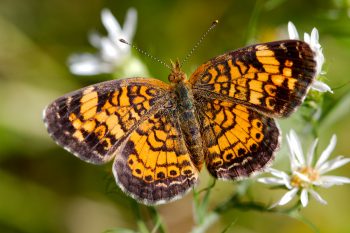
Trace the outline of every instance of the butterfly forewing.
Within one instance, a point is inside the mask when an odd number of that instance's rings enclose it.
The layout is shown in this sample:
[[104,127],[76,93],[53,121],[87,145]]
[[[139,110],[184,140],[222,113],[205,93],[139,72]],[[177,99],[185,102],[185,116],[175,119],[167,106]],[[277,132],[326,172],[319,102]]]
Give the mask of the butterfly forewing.
[[118,146],[137,125],[145,119],[157,109],[161,105],[165,103],[169,87],[167,84],[155,79],[133,78],[129,79],[109,81],[90,86],[76,91],[59,98],[49,105],[44,111],[44,120],[48,131],[51,136],[57,143],[83,160],[97,164],[104,163],[112,159]]
[[301,103],[315,77],[316,69],[315,55],[308,44],[304,42],[295,40],[285,40],[249,46],[214,58],[199,67],[191,76],[190,81],[193,85],[193,92],[201,93],[205,95],[211,94],[212,98],[226,99],[237,103],[241,103],[251,108],[274,117],[284,117],[290,115]]

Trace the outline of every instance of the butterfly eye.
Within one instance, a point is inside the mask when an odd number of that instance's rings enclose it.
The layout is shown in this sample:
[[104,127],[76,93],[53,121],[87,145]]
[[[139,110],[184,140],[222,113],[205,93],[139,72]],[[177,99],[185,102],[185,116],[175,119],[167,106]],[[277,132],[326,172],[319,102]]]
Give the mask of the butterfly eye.
[[176,77],[172,74],[171,73],[168,77],[169,82],[173,83],[177,81],[175,81],[176,79]]
[[169,74],[168,78],[169,82],[174,83],[178,83],[182,81],[187,79],[186,74],[184,72],[180,71],[173,71]]
[[183,77],[182,73],[171,73],[168,77],[169,82],[174,83],[178,83],[184,79],[184,75]]

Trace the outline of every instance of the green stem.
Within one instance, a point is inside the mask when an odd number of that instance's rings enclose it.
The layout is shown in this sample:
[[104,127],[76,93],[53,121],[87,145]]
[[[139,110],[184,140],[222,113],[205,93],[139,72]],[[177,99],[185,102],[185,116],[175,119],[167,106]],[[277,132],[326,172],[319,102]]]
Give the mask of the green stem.
[[146,225],[141,213],[140,206],[138,203],[133,200],[130,201],[132,206],[131,207],[133,211],[136,218],[136,222],[138,227],[138,231],[141,233],[150,233],[147,226]]
[[214,187],[216,183],[216,179],[213,179],[212,185],[211,183],[208,187],[204,188],[203,189],[198,191],[197,194],[199,194],[206,191],[210,192],[210,190]]
[[[198,225],[199,225],[203,224],[204,220],[206,217],[207,209],[211,192],[212,188],[215,186],[216,182],[216,180],[214,179],[211,184],[207,187],[197,192],[196,190],[193,190],[194,200],[194,208],[195,220]],[[200,194],[203,193],[204,191],[205,193],[202,199],[200,198]]]
[[191,233],[205,233],[209,227],[213,225],[219,218],[220,217],[218,213],[214,212],[209,213],[211,214],[206,215],[206,216],[203,220],[202,224],[198,225],[192,229]]
[[161,217],[158,211],[155,207],[151,206],[150,208],[149,206],[150,213],[151,213],[154,224],[154,227],[151,233],[159,232],[160,233],[166,233],[166,230],[163,224],[162,218]]

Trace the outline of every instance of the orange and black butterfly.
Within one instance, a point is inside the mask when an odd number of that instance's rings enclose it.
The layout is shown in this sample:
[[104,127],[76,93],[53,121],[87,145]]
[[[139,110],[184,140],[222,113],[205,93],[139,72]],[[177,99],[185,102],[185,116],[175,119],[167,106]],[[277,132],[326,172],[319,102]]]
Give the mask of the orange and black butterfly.
[[233,180],[245,177],[264,168],[273,158],[279,146],[280,136],[279,129],[274,119],[289,116],[302,102],[316,74],[315,54],[307,43],[296,40],[285,40],[253,45],[215,57],[199,67],[188,79],[182,70],[179,62],[173,63],[168,84],[156,79],[139,77],[103,82],[75,91],[57,99],[44,110],[44,120],[49,133],[56,142],[82,160],[95,164],[103,164],[113,160],[113,172],[117,183],[122,190],[140,202],[149,205],[165,203],[181,197],[190,190],[198,181],[199,173],[204,163],[212,176],[218,179]]

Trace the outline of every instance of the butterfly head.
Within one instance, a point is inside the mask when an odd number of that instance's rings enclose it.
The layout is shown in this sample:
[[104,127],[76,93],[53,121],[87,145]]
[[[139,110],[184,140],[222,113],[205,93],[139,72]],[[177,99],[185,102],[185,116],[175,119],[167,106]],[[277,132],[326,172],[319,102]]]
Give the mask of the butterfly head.
[[178,83],[187,79],[187,77],[185,73],[181,70],[180,62],[177,60],[176,62],[172,62],[171,60],[172,69],[171,67],[171,72],[168,77],[169,82],[174,83]]

